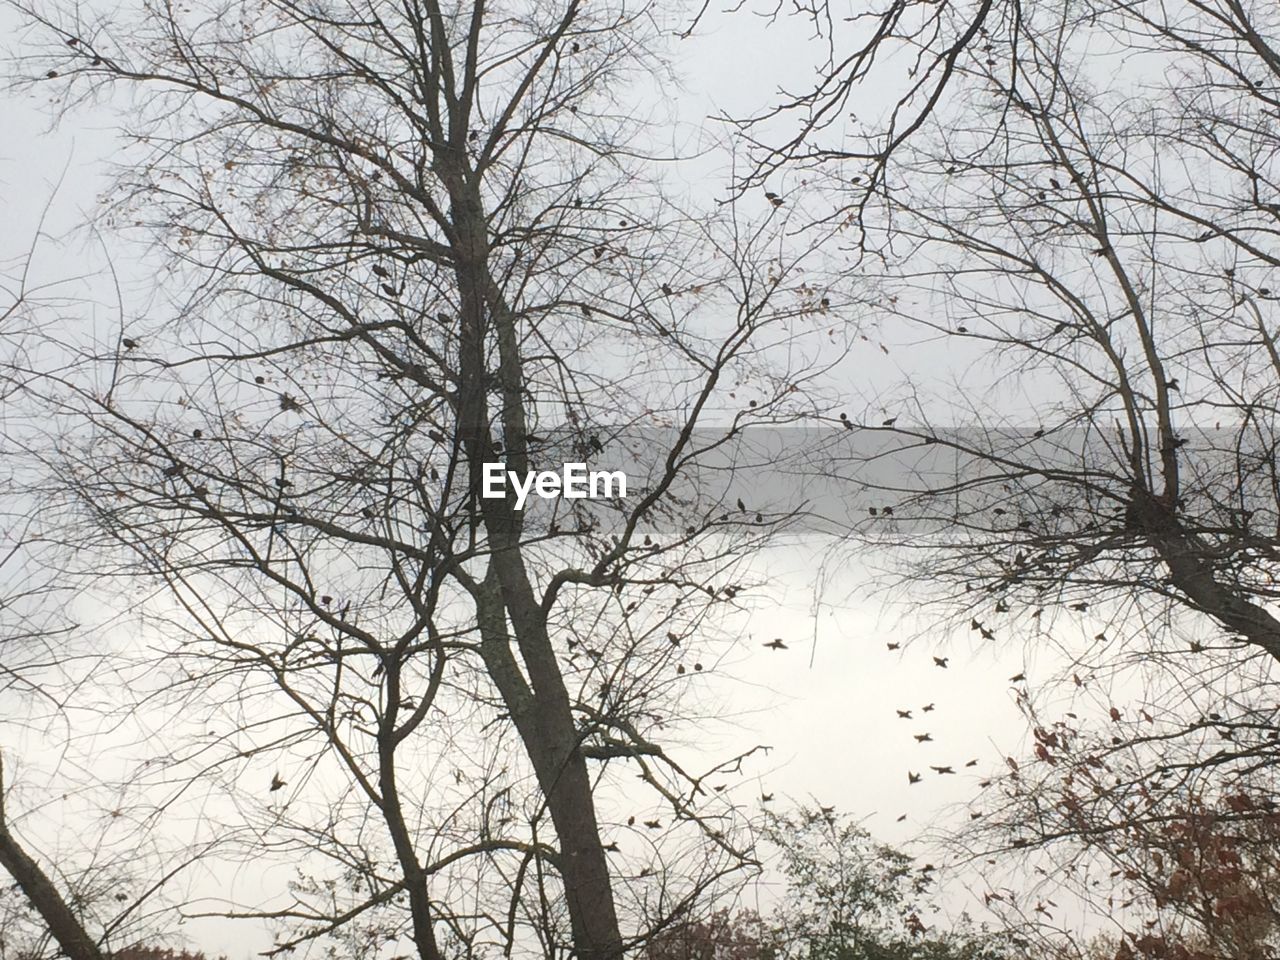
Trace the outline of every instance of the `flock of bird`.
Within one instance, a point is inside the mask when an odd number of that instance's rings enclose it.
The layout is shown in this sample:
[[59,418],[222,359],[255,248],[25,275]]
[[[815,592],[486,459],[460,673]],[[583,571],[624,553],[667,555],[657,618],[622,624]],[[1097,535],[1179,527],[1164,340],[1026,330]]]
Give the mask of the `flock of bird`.
[[[916,708],[895,708],[897,719],[910,721],[915,719],[914,710],[918,709],[923,714],[934,712],[937,703],[931,702]],[[954,765],[928,765],[928,769],[938,776],[956,775],[957,771]],[[767,649],[778,651],[791,649],[782,638],[775,638],[762,644]],[[912,734],[916,743],[923,744],[935,742],[930,731]],[[935,667],[941,669],[948,669],[950,657],[933,655],[932,659]],[[920,784],[923,780],[923,773],[907,770],[908,785]],[[1026,672],[1020,672],[1008,678],[1011,683],[1026,683]],[[889,652],[901,650],[901,642],[887,642],[886,646]],[[976,619],[971,625],[973,629],[981,630],[985,637],[989,632]],[[964,763],[963,768],[975,768],[979,763],[979,758],[974,758]],[[903,814],[896,818],[898,822],[904,821],[907,815]],[[987,786],[990,781],[985,781],[980,785]],[[982,814],[970,814],[976,818]]]

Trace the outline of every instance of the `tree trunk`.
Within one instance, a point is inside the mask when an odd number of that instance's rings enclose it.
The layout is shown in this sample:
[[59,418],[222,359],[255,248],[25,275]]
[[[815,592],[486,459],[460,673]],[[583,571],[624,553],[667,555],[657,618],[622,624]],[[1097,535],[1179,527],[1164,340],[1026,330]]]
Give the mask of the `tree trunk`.
[[44,921],[65,955],[72,960],[106,960],[94,938],[89,934],[46,873],[24,849],[10,831],[5,814],[3,774],[0,765],[0,864],[13,878]]

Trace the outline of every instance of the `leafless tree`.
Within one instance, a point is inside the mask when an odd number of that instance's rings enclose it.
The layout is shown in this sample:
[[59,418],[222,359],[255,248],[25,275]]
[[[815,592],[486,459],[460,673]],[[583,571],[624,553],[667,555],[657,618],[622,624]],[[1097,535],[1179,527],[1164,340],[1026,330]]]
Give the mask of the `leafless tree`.
[[[859,248],[886,265],[882,336],[916,368],[912,383],[849,411],[864,454],[841,457],[834,470],[861,480],[856,538],[897,549],[897,583],[941,603],[962,637],[1051,647],[1066,658],[1057,687],[1035,689],[1042,676],[1011,678],[1015,694],[1034,716],[1030,758],[1014,759],[973,815],[1004,811],[983,839],[998,848],[1072,850],[1103,848],[1097,817],[1077,822],[1064,807],[1063,783],[1074,778],[1076,795],[1094,788],[1061,752],[1081,750],[1101,792],[1088,802],[1114,804],[1108,844],[1187,808],[1188,799],[1254,795],[1275,777],[1274,661],[1280,654],[1280,624],[1275,613],[1280,507],[1277,478],[1276,235],[1280,202],[1274,117],[1280,83],[1276,9],[1226,0],[1167,7],[1081,3],[1019,12],[1007,37],[965,54],[948,80],[948,99],[893,153],[896,173],[855,194],[847,184],[862,168],[831,153],[814,162],[830,176],[813,179],[815,195],[861,205]],[[934,371],[945,356],[955,380],[941,383]],[[1088,710],[1106,733],[1079,720]]]
[[[0,487],[0,696],[4,747],[0,762],[0,865],[13,880],[0,898],[0,940],[7,955],[31,960],[56,953],[81,960],[100,960],[122,945],[157,932],[159,889],[192,864],[189,854],[171,848],[159,853],[143,829],[134,830],[122,851],[117,819],[124,816],[121,795],[138,786],[131,773],[105,761],[98,749],[103,734],[119,730],[119,712],[102,704],[93,676],[121,670],[125,662],[111,655],[109,642],[79,621],[90,579],[76,576],[69,563],[57,492],[45,468],[53,457],[50,403],[41,386],[48,375],[67,376],[80,365],[71,344],[75,332],[59,318],[86,307],[74,278],[41,279],[52,246],[41,219],[29,251],[0,269],[0,396],[5,407],[0,439],[5,452]],[[72,838],[54,833],[72,791],[81,814],[105,807],[112,815],[86,818]]]
[[[734,641],[751,586],[748,558],[787,517],[762,505],[707,503],[684,485],[695,465],[755,422],[788,422],[815,409],[803,386],[830,358],[804,350],[811,329],[843,296],[797,274],[807,253],[782,242],[776,208],[758,222],[665,195],[632,79],[663,75],[662,9],[646,5],[267,2],[159,7],[138,4],[98,17],[87,7],[18,5],[28,25],[14,68],[37,82],[64,84],[67,103],[128,105],[122,168],[104,220],[155,240],[156,303],[106,340],[96,378],[52,377],[68,419],[60,473],[83,510],[79,535],[105,578],[163,587],[144,604],[148,641],[167,651],[150,704],[176,715],[166,766],[220,794],[205,814],[252,855],[305,859],[286,906],[214,911],[280,921],[279,952],[331,937],[372,955],[407,937],[422,960],[499,950],[605,959],[704,907],[704,900],[754,867],[749,835],[729,788],[754,749],[720,762],[680,761],[672,751]],[[613,505],[564,501],[543,511],[481,496],[483,463],[501,459],[515,473],[636,449],[655,468],[645,489]]]

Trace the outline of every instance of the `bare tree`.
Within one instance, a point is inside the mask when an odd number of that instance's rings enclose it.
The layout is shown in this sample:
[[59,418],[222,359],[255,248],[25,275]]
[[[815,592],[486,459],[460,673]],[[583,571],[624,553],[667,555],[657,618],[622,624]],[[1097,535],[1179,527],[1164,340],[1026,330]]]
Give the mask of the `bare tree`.
[[[125,817],[123,796],[142,785],[136,770],[117,766],[104,755],[101,743],[122,731],[122,713],[102,704],[94,675],[119,673],[127,667],[126,658],[112,656],[110,641],[80,620],[93,578],[78,576],[70,560],[57,487],[46,468],[55,453],[49,419],[53,406],[43,389],[47,376],[67,377],[83,367],[74,345],[76,332],[60,318],[87,306],[75,278],[40,279],[51,245],[45,224],[53,199],[45,207],[29,250],[0,270],[0,396],[5,408],[0,437],[5,462],[0,479],[0,686],[4,756],[0,756],[0,865],[14,881],[3,896],[0,941],[6,954],[31,960],[55,953],[84,960],[100,960],[128,942],[160,932],[173,917],[159,890],[200,858],[173,846],[160,851],[142,829],[134,829],[122,851],[117,819]],[[55,837],[53,828],[74,792],[79,814],[104,808],[112,813],[100,822],[90,815],[72,836]]]
[[[1280,652],[1275,606],[1280,512],[1277,482],[1276,231],[1280,200],[1273,115],[1279,85],[1276,11],[1268,5],[1208,2],[1168,8],[1082,4],[1020,12],[1008,37],[969,54],[950,76],[947,108],[926,119],[894,153],[897,177],[880,178],[870,193],[844,186],[863,169],[831,152],[814,161],[830,176],[812,179],[815,197],[862,205],[860,247],[885,264],[885,287],[873,305],[895,350],[920,359],[911,382],[846,417],[862,452],[838,453],[831,469],[864,483],[856,498],[856,540],[898,548],[894,580],[917,600],[929,595],[962,637],[1052,648],[1060,666],[1054,678],[1016,674],[1010,684],[1033,719],[1028,758],[1012,758],[972,812],[980,839],[968,852],[1047,848],[1064,872],[1079,852],[1139,854],[1125,843],[1198,804],[1270,790],[1275,774],[1274,662]],[[1109,806],[1111,818],[1072,816],[1070,798]],[[950,383],[935,375],[944,358],[955,377]]]
[[[69,419],[61,473],[85,512],[81,535],[110,575],[165,587],[144,609],[157,645],[169,652],[153,704],[179,705],[192,734],[167,762],[220,789],[227,808],[207,815],[243,842],[244,855],[310,856],[286,906],[230,911],[282,923],[279,951],[331,936],[374,953],[407,936],[423,960],[500,950],[606,959],[696,911],[719,889],[755,867],[744,819],[726,788],[754,750],[694,770],[670,753],[671,739],[733,642],[750,583],[745,560],[787,518],[760,505],[705,503],[681,485],[695,465],[753,423],[795,420],[815,407],[801,387],[821,366],[803,346],[811,325],[842,296],[795,275],[806,254],[779,242],[779,213],[753,224],[728,211],[708,215],[663,194],[629,80],[664,71],[659,8],[566,4],[270,3],[126,9],[97,18],[86,8],[19,5],[30,29],[15,65],[29,77],[66,84],[70,101],[127,96],[131,112],[111,223],[140,225],[162,248],[159,292],[172,300],[119,332],[94,380],[57,379]],[[628,450],[654,467],[645,488],[612,505],[571,501],[522,511],[514,497],[482,498],[485,463],[500,460],[518,476],[563,460],[621,456]]]

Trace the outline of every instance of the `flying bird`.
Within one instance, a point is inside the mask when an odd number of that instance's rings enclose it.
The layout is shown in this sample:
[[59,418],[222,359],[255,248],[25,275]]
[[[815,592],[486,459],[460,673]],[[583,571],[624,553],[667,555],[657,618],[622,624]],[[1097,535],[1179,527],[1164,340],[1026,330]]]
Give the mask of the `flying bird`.
[[912,719],[912,710],[902,710],[900,709],[896,711],[899,718],[906,719]]
[[922,779],[921,775],[913,772],[908,771],[909,784],[913,785],[919,783]]
[[922,734],[918,734],[914,735],[914,739],[919,743],[932,742],[932,738],[930,733],[926,733]]
[[785,650],[789,648],[781,638],[776,638],[773,640],[762,645],[766,648],[776,650]]
[[935,705],[933,702],[922,707],[922,712],[926,713],[931,712],[935,709]]
[[929,767],[938,774],[941,775],[954,774],[955,772],[951,766],[931,766]]
[[278,791],[283,788],[286,784],[279,776],[278,772],[273,774],[270,784],[269,791],[274,792]]
[[1027,679],[1024,672],[1019,672],[1009,678],[1010,682],[1023,682]]
[[899,642],[887,642],[886,645],[887,649],[891,651],[900,649],[901,645]]
[[935,655],[933,658],[934,664],[940,668],[946,669],[948,666],[949,657],[940,657]]

